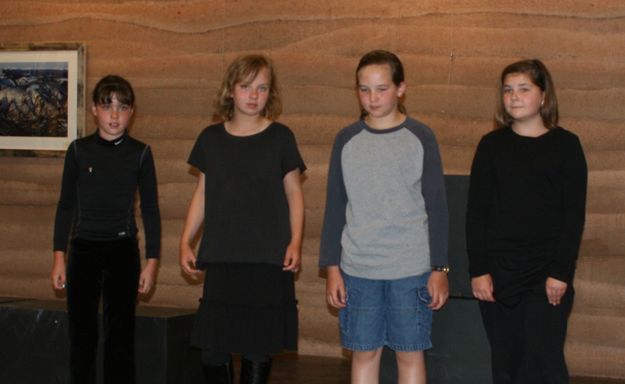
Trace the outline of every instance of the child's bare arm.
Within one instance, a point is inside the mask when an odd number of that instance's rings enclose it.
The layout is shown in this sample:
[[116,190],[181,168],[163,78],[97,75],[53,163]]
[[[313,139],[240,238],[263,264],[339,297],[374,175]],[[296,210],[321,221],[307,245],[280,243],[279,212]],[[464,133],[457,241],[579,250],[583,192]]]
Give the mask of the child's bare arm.
[[298,272],[301,262],[301,250],[304,222],[304,202],[300,170],[295,169],[286,174],[283,181],[286,195],[289,207],[289,215],[291,230],[291,241],[286,251],[283,266],[283,270],[287,271]]
[[197,185],[189,206],[182,235],[181,236],[179,248],[179,261],[182,271],[189,276],[193,278],[198,278],[201,272],[195,268],[196,257],[193,251],[191,243],[204,219],[204,211],[205,197],[204,193],[205,187],[204,183],[205,177],[204,173],[200,172]]

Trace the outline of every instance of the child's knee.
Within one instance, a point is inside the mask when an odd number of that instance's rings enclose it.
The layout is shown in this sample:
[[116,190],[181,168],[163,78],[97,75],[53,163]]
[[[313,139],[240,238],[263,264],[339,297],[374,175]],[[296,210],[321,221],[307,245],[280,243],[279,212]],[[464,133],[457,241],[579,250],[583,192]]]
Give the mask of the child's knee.
[[415,364],[420,365],[424,363],[424,351],[396,351],[396,359],[398,364],[403,365],[411,365]]
[[377,349],[369,351],[354,351],[353,353],[352,360],[356,362],[366,363],[367,362],[379,361],[381,357],[382,348]]

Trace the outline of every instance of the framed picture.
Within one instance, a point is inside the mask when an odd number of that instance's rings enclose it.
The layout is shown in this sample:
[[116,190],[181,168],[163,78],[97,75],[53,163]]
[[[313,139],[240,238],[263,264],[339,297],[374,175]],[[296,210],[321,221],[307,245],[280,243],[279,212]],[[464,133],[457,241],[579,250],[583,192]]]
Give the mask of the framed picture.
[[65,151],[72,140],[83,135],[84,129],[85,47],[77,43],[51,43],[47,44],[0,44],[0,150],[5,154],[15,154],[19,152],[33,154],[42,151]]

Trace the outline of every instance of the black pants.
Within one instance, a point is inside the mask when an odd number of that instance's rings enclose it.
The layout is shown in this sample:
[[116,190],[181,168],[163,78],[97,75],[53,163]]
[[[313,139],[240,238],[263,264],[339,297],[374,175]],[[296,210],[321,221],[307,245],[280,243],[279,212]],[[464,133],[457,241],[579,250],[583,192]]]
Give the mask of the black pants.
[[96,354],[98,338],[98,312],[100,296],[103,302],[104,357],[103,365],[104,383],[129,384],[135,383],[134,338],[134,323],[140,265],[139,253],[136,239],[126,239],[109,242],[97,242],[74,239],[71,246],[67,270],[67,300],[69,323],[70,351],[70,383],[96,384]]
[[517,305],[509,307],[499,303],[480,302],[480,308],[485,328],[490,342],[493,379],[493,384],[569,384],[568,371],[564,357],[564,346],[566,335],[568,317],[572,307],[574,292],[571,286],[563,296],[560,306],[549,305],[543,283],[525,294]]

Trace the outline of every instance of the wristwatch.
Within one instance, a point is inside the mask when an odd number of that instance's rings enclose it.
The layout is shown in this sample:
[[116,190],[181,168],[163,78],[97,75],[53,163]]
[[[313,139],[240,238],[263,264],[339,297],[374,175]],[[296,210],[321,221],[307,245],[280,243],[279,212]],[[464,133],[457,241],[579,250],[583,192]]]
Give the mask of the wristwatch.
[[432,266],[432,271],[442,272],[449,273],[450,271],[450,267],[447,265],[442,265],[438,266]]

